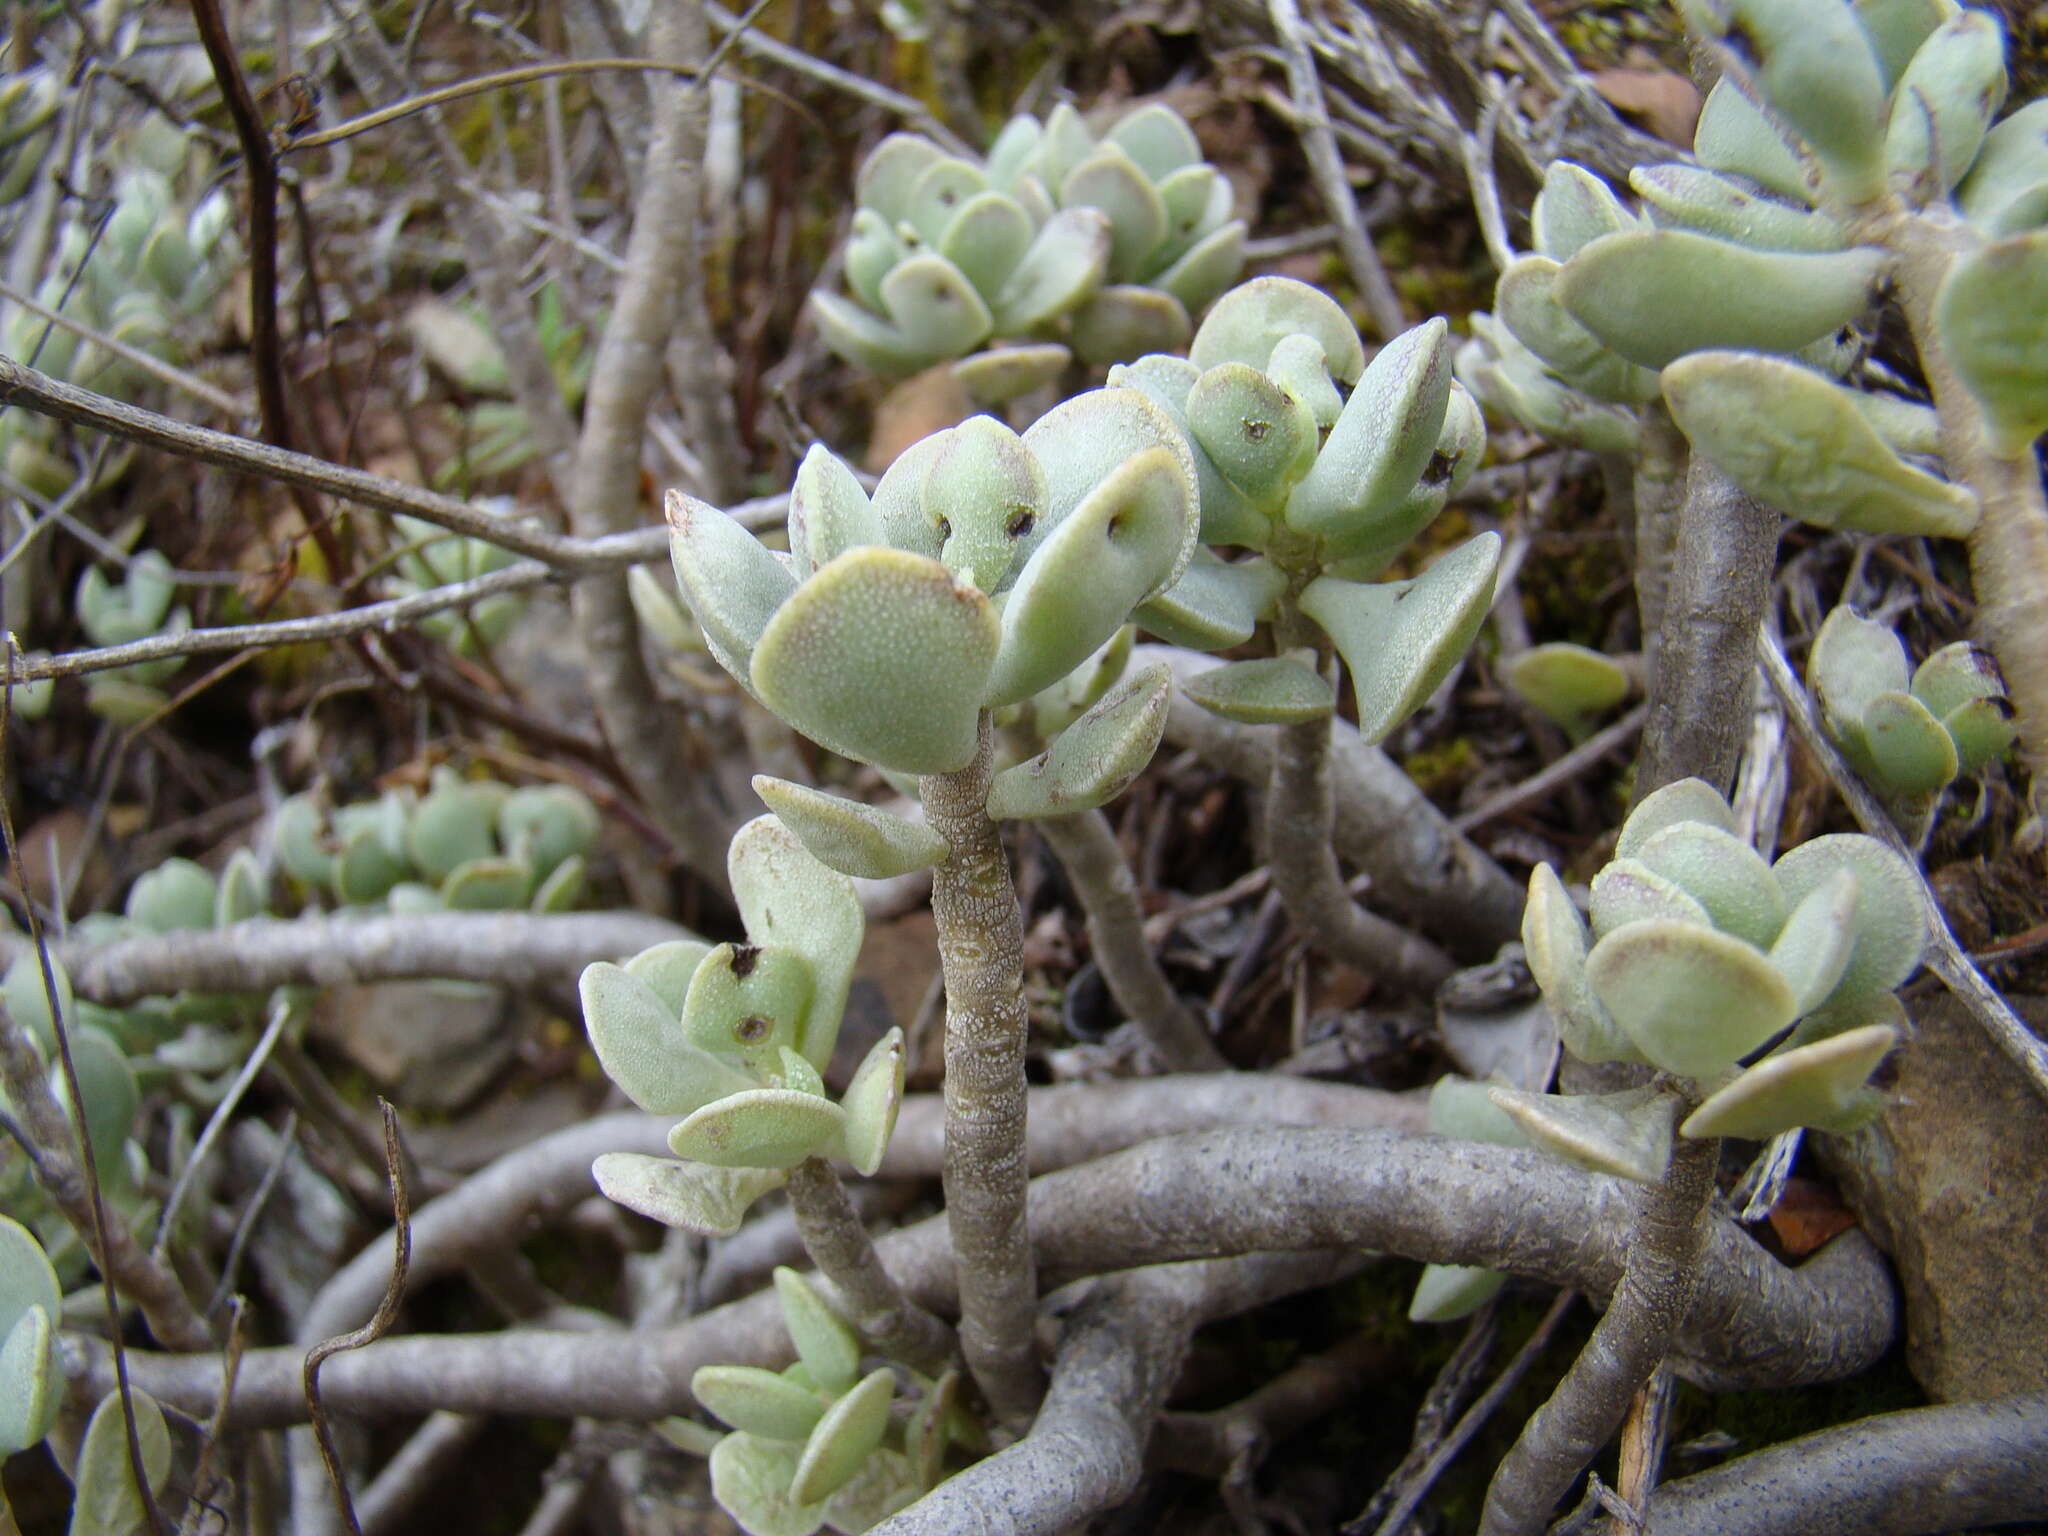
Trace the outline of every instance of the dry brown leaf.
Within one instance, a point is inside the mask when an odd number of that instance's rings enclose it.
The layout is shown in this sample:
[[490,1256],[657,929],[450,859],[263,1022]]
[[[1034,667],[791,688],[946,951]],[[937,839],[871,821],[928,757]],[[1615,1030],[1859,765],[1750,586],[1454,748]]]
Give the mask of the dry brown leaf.
[[1802,1257],[1812,1252],[1840,1233],[1857,1225],[1856,1217],[1841,1202],[1832,1187],[1807,1179],[1794,1177],[1787,1180],[1779,1202],[1770,1213],[1769,1220],[1775,1234],[1789,1257]]
[[1700,94],[1688,79],[1671,71],[1659,69],[1615,68],[1596,71],[1589,77],[1595,89],[1611,105],[1661,139],[1683,148],[1690,148],[1700,108]]

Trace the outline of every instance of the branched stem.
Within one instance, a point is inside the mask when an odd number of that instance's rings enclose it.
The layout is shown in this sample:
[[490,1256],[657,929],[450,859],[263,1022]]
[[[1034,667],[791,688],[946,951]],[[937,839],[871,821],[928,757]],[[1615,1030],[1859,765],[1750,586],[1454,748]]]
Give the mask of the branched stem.
[[1411,990],[1430,995],[1452,972],[1452,961],[1432,943],[1357,906],[1344,887],[1333,849],[1334,808],[1330,767],[1330,720],[1279,726],[1266,808],[1267,851],[1274,883],[1293,923],[1317,949],[1368,975],[1384,978]]
[[826,1159],[811,1156],[792,1168],[786,1188],[804,1247],[821,1273],[833,1283],[854,1327],[881,1353],[934,1377],[951,1361],[958,1345],[951,1328],[937,1316],[905,1297],[883,1265],[835,1170]]
[[943,1180],[958,1276],[963,1354],[996,1415],[1008,1423],[1027,1420],[1043,1392],[1043,1377],[1032,1346],[1036,1299],[1035,1267],[1026,1221],[1026,1014],[1022,986],[1022,917],[1000,835],[984,807],[993,770],[991,728],[984,711],[976,757],[963,769],[920,779],[920,795],[929,823],[949,844],[949,855],[934,869],[932,902],[947,1002],[945,1045],[946,1146]]
[[1094,957],[1111,994],[1169,1070],[1184,1072],[1227,1071],[1228,1065],[1202,1025],[1177,995],[1145,938],[1135,879],[1106,817],[1093,809],[1073,816],[1046,819],[1037,824],[1073,884],[1086,915]]
[[1663,1179],[1649,1190],[1630,1236],[1621,1282],[1587,1345],[1546,1404],[1533,1415],[1497,1471],[1487,1496],[1480,1536],[1532,1536],[1543,1531],[1557,1503],[1621,1425],[1634,1396],[1661,1361],[1691,1307],[1707,1230],[1705,1217],[1719,1155],[1719,1140],[1679,1138]]

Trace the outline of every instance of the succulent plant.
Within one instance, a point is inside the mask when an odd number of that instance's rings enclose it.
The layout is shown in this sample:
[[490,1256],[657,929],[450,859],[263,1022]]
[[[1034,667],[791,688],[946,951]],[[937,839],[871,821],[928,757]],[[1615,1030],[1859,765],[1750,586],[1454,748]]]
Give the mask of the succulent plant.
[[[1139,623],[1168,639],[1209,650],[1242,643],[1270,616],[1284,648],[1334,646],[1348,666],[1365,740],[1380,741],[1426,698],[1468,646],[1490,604],[1499,537],[1484,533],[1443,556],[1419,579],[1373,584],[1475,468],[1484,449],[1484,429],[1475,402],[1451,377],[1446,326],[1438,319],[1404,332],[1368,359],[1355,327],[1335,301],[1307,284],[1270,276],[1244,283],[1216,302],[1184,359],[1154,355],[1112,371],[1112,382],[1143,391],[1185,431],[1201,488],[1201,530],[1204,543],[1256,550],[1250,559],[1199,558],[1176,586],[1137,611]],[[1190,697],[1221,715],[1254,723],[1316,720],[1332,714],[1335,694],[1313,663],[1285,653],[1206,672],[1188,687]]]
[[[128,644],[161,633],[179,633],[191,627],[189,609],[172,606],[176,585],[171,563],[157,550],[145,550],[131,558],[123,582],[113,584],[97,566],[87,567],[77,586],[74,604],[81,628],[96,646]],[[169,657],[93,673],[87,680],[88,706],[96,713],[120,723],[134,723],[153,715],[168,702],[161,686],[183,664],[178,658]]]
[[63,94],[56,71],[39,66],[11,72],[0,84],[0,204],[11,203],[30,187],[54,136],[53,122]]
[[903,1088],[903,1034],[894,1029],[869,1051],[838,1103],[826,1094],[821,1076],[830,1064],[863,931],[862,910],[849,878],[820,864],[772,814],[743,826],[729,849],[728,869],[749,942],[715,946],[683,939],[658,945],[623,964],[597,963],[585,969],[579,984],[587,1031],[602,1066],[633,1102],[651,1113],[682,1116],[668,1140],[681,1162],[635,1154],[606,1154],[593,1165],[599,1186],[611,1198],[658,1221],[700,1232],[730,1235],[754,1199],[783,1183],[788,1170],[808,1157],[842,1157],[863,1174],[875,1171],[894,1126]]
[[[1025,701],[1087,662],[1146,599],[1169,588],[1193,558],[1197,529],[1196,487],[1188,450],[1170,418],[1135,389],[1105,389],[1082,394],[1049,412],[1021,436],[984,416],[922,440],[895,461],[870,499],[842,462],[815,446],[799,470],[792,496],[789,557],[778,557],[722,512],[674,492],[667,503],[677,581],[717,660],[783,721],[832,751],[906,775],[959,770],[975,754],[981,712]],[[1087,793],[1114,793],[1122,783],[1104,780]]]
[[400,787],[374,800],[326,810],[314,794],[293,795],[280,806],[271,826],[279,863],[292,877],[346,905],[387,904],[393,911],[500,910],[566,911],[582,897],[586,854],[601,830],[597,809],[577,789],[557,784],[513,789],[493,781],[465,780],[445,766],[435,769],[426,797]]
[[[855,185],[859,203],[844,260],[854,300],[814,291],[811,310],[829,347],[850,361],[892,377],[958,358],[954,373],[979,402],[998,404],[1058,375],[1074,352],[1088,362],[1107,363],[1185,344],[1195,314],[1235,279],[1242,265],[1244,224],[1232,218],[1230,184],[1203,159],[1192,129],[1170,108],[1155,103],[1129,113],[1098,141],[1071,106],[1058,107],[1043,124],[1028,114],[1011,119],[982,165],[948,153],[916,134],[891,134],[865,160]],[[994,337],[1024,344],[975,352]]]
[[[1875,1112],[1879,1099],[1864,1082],[1901,1034],[1905,1015],[1892,991],[1916,970],[1927,937],[1917,878],[1904,859],[1870,836],[1829,835],[1801,844],[1770,865],[1736,835],[1733,813],[1712,786],[1687,778],[1648,795],[1625,822],[1614,858],[1591,883],[1591,935],[1560,880],[1546,864],[1533,873],[1523,932],[1529,963],[1568,1047],[1583,1060],[1645,1062],[1693,1082],[1704,1099],[1678,1129],[1682,1135],[1764,1137],[1798,1126],[1849,1130]],[[1649,1183],[1662,1175],[1677,1101],[1654,1088],[1620,1096],[1561,1097],[1495,1089],[1494,1095],[1536,1142],[1594,1167]]]
[[2006,753],[2017,734],[2002,678],[1990,653],[1964,640],[1945,646],[1910,671],[1905,647],[1890,628],[1844,606],[1827,616],[1808,660],[1807,681],[1820,705],[1823,727],[1860,775],[1888,801],[1895,818],[1914,835],[1924,829],[1943,790],[1959,776],[1973,774]]
[[[407,544],[396,560],[398,578],[392,583],[402,595],[465,582],[509,566],[518,558],[510,551],[487,540],[455,534],[418,519],[399,514],[393,521]],[[524,609],[524,598],[516,593],[497,593],[457,610],[435,613],[420,621],[422,631],[467,656],[498,644]],[[513,514],[509,498],[483,503],[485,509],[505,518]]]
[[710,1468],[715,1499],[750,1536],[807,1536],[823,1527],[846,1533],[861,1533],[924,1494],[942,1478],[948,1447],[965,1436],[955,1402],[958,1378],[950,1372],[935,1382],[905,1370],[921,1394],[897,1427],[891,1411],[897,1400],[896,1372],[884,1365],[862,1375],[860,1341],[801,1274],[779,1266],[773,1280],[798,1360],[780,1372],[744,1366],[703,1366],[692,1376],[692,1393],[707,1410],[735,1427],[709,1445]]

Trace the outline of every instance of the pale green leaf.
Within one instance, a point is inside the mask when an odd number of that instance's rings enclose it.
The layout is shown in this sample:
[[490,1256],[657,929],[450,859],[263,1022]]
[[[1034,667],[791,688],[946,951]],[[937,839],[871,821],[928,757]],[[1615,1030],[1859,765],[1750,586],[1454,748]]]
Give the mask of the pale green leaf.
[[729,1236],[738,1231],[755,1199],[786,1182],[784,1169],[726,1168],[631,1153],[610,1153],[599,1156],[592,1165],[593,1176],[601,1192],[614,1202],[662,1224],[708,1236]]
[[1120,794],[1150,761],[1163,734],[1172,685],[1170,672],[1162,663],[1128,677],[1057,738],[1045,753],[996,775],[986,805],[988,815],[999,820],[1068,815],[1095,808]]

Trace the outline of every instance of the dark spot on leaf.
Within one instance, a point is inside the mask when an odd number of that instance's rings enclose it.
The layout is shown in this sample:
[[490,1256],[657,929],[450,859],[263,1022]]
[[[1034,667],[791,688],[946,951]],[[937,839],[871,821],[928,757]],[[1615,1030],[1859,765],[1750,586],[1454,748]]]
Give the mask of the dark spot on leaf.
[[1271,429],[1272,422],[1248,418],[1243,421],[1243,429],[1248,440],[1255,443],[1261,442]]
[[1972,643],[1969,649],[1969,658],[1973,669],[1981,675],[1994,681],[2002,688],[2004,684],[2002,672],[1992,654],[1982,646]]
[[943,189],[937,195],[937,199],[941,206],[950,207],[957,201],[956,193],[951,189]]
[[773,1024],[771,1020],[761,1015],[749,1015],[742,1019],[735,1025],[734,1032],[737,1039],[745,1043],[752,1043],[764,1039],[772,1032]]
[[952,535],[952,528],[949,519],[942,515],[936,519],[937,531],[942,541],[949,539]]
[[1006,535],[1014,539],[1020,539],[1030,534],[1035,526],[1035,514],[1027,507],[1020,506],[1014,509],[1005,526]]
[[744,979],[751,975],[756,968],[761,952],[758,946],[748,945],[736,945],[733,950],[730,961],[730,967],[735,978]]
[[1447,483],[1458,463],[1457,456],[1447,454],[1439,450],[1433,453],[1420,478],[1424,487],[1432,488]]
[[954,302],[955,296],[949,287],[943,284],[934,284],[931,295],[935,302],[948,303]]
[[1746,22],[1739,19],[1732,19],[1724,40],[1730,48],[1742,61],[1753,69],[1757,67],[1762,57],[1762,52],[1755,37],[1749,32]]
[[2016,718],[2017,711],[2011,700],[2003,695],[1991,695],[1989,699],[1990,705],[2001,720],[2010,721]]

